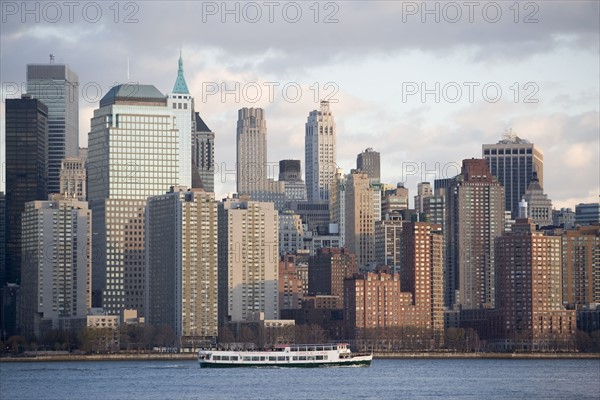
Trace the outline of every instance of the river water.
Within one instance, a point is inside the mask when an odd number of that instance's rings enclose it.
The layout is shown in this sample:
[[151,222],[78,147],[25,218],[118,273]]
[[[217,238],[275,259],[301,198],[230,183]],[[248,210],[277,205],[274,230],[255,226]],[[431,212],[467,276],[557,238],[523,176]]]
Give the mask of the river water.
[[524,360],[446,359],[441,360],[374,360],[371,367],[319,368],[315,369],[285,368],[200,369],[196,361],[93,361],[0,363],[0,400],[17,399],[220,399],[400,399],[600,399],[600,360]]

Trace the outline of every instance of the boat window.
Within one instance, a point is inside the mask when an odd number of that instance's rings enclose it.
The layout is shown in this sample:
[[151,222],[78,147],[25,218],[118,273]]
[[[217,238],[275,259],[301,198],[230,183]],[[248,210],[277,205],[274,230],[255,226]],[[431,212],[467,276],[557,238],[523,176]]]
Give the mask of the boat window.
[[273,356],[269,356],[268,359],[268,361],[277,361],[277,357]]
[[260,359],[260,361],[265,361],[265,356],[261,356]]
[[213,356],[213,360],[221,360],[221,356],[215,355]]
[[301,361],[306,361],[307,357],[305,356],[300,356],[299,359]]
[[309,347],[308,350],[311,351],[316,351],[316,347],[312,346],[313,347]]
[[323,346],[318,346],[317,349],[317,351],[323,351]]
[[293,359],[291,360],[296,361],[298,360],[298,356],[293,356]]
[[238,361],[238,356],[231,356],[230,359],[232,361]]
[[316,358],[316,360],[323,360],[323,355],[317,355]]
[[278,356],[277,359],[277,361],[286,361],[290,359],[284,356]]
[[259,361],[259,356],[252,356],[252,361]]
[[251,361],[251,357],[249,356],[243,356],[243,361]]
[[222,360],[227,361],[231,360],[230,359],[230,357],[228,356],[222,356]]
[[291,346],[290,351],[298,351],[298,347],[292,347]]
[[328,360],[328,355],[324,355],[323,358],[324,360]]

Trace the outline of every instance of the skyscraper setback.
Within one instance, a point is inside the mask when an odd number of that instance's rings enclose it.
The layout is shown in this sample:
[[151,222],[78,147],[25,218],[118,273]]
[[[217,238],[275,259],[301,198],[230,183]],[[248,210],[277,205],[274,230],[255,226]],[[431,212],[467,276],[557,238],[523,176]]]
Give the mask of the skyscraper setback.
[[308,119],[305,125],[305,162],[307,193],[309,201],[329,201],[330,192],[335,186],[335,175],[337,170],[336,159],[336,125],[332,114],[330,110],[328,101],[321,101],[319,110],[314,110],[309,113]]
[[63,157],[78,157],[79,141],[79,119],[78,115],[79,95],[79,79],[76,73],[67,66],[62,64],[54,64],[33,64],[27,65],[27,93],[33,98],[41,100],[48,109],[48,146],[47,150],[48,168],[48,193],[60,193],[60,170]]

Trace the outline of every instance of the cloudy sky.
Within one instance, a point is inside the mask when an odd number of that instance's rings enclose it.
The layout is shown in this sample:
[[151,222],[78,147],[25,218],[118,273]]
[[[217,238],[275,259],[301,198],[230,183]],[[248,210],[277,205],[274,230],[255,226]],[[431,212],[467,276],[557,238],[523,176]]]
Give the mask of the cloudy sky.
[[599,201],[600,9],[597,1],[476,2],[371,2],[349,1],[321,2],[177,2],[165,4],[157,1],[121,2],[2,2],[0,49],[2,138],[4,134],[4,99],[21,95],[12,88],[24,86],[26,63],[47,63],[50,52],[78,73],[80,82],[80,147],[87,146],[90,119],[101,95],[117,83],[136,82],[154,85],[165,94],[172,89],[176,77],[178,56],[182,49],[186,80],[201,116],[216,134],[216,190],[219,197],[235,191],[235,179],[225,171],[235,169],[235,126],[239,107],[264,107],[267,117],[269,162],[287,158],[304,159],[304,125],[309,112],[318,107],[318,99],[329,99],[337,123],[338,163],[346,172],[355,167],[357,153],[369,147],[381,153],[383,182],[406,182],[414,196],[417,182],[454,175],[462,158],[481,157],[481,144],[496,143],[508,128],[539,146],[544,154],[544,188],[556,207],[572,207],[581,202]]

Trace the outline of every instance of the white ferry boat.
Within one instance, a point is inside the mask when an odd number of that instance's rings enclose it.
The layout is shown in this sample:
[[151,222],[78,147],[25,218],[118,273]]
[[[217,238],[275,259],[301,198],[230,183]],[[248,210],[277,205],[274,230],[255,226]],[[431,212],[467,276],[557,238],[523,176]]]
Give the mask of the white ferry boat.
[[201,368],[248,367],[315,367],[338,366],[370,366],[372,359],[372,354],[353,354],[345,343],[337,344],[294,345],[276,346],[271,349],[254,351],[250,350],[237,351],[233,350],[201,350],[198,354],[199,363]]

